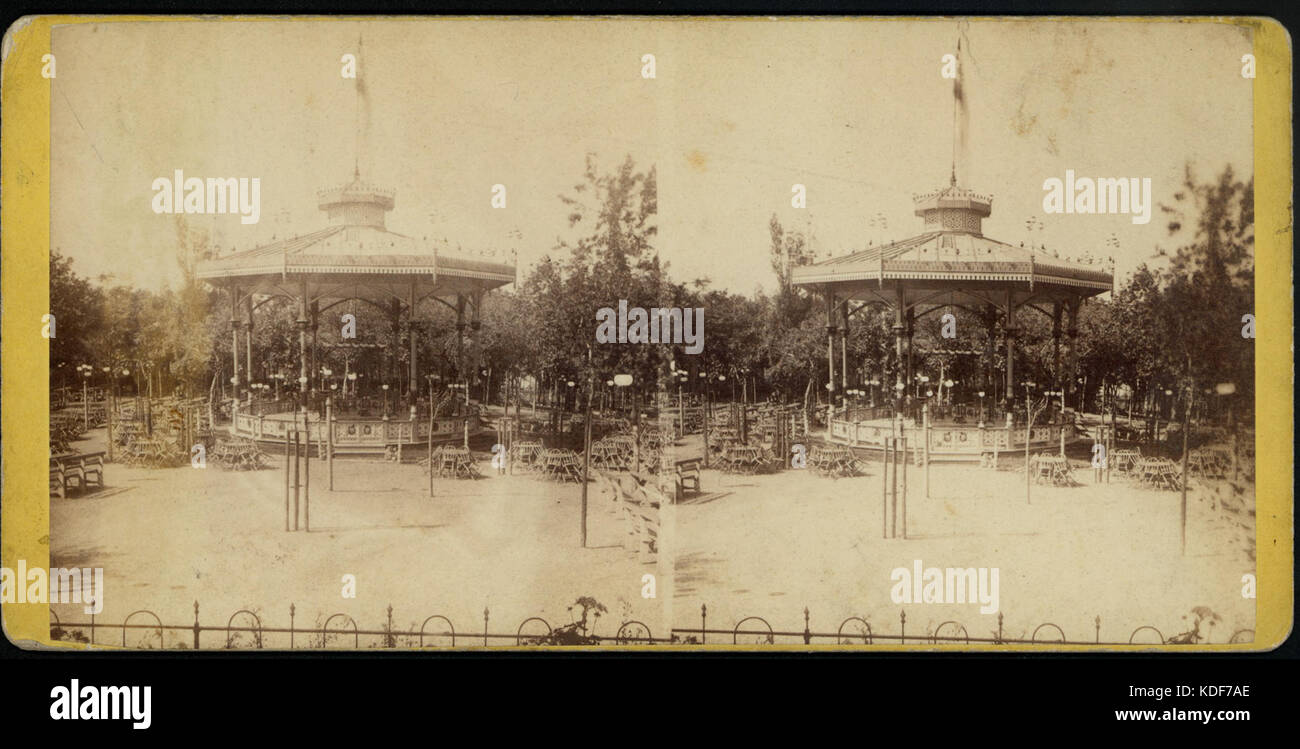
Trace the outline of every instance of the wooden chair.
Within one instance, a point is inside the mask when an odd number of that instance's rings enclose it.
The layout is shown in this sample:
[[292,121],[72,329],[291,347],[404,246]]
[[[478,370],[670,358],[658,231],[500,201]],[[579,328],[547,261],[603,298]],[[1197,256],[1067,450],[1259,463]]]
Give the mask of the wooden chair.
[[102,456],[98,454],[81,457],[79,461],[79,465],[83,473],[83,483],[88,485],[93,482],[98,487],[102,488],[104,484],[103,479],[103,475],[104,469]]
[[61,461],[64,478],[65,489],[71,487],[71,482],[74,480],[79,491],[84,490],[86,481],[85,476],[85,472],[81,465],[80,460],[73,462],[69,462]]
[[684,494],[689,483],[692,490],[697,493],[701,493],[701,459],[691,459],[677,462],[676,467],[677,484]]
[[49,488],[52,496],[56,496],[62,498],[66,498],[66,481],[62,465],[58,460],[51,459],[49,469]]

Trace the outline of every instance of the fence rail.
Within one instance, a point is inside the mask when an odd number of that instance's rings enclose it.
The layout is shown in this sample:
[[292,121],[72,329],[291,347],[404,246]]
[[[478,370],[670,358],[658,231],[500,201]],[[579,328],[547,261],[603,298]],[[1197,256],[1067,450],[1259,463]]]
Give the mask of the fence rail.
[[[1131,631],[1126,640],[1101,640],[1101,616],[1094,617],[1092,639],[1070,639],[1059,625],[1049,622],[1038,624],[1025,636],[1010,636],[1004,628],[1004,613],[997,613],[997,630],[984,637],[972,636],[964,623],[953,620],[944,621],[930,630],[918,633],[907,631],[907,612],[900,609],[897,633],[891,634],[873,626],[863,617],[851,616],[840,622],[835,632],[821,632],[812,630],[810,609],[803,609],[804,630],[775,630],[767,620],[756,616],[742,617],[732,629],[709,628],[707,604],[700,606],[700,624],[698,628],[672,627],[672,641],[696,644],[751,644],[755,645],[806,644],[870,645],[888,643],[903,645],[980,644],[1003,645],[1022,644],[1109,647],[1131,645],[1208,644],[1249,644],[1254,642],[1254,629],[1236,629],[1226,640],[1216,641],[1200,633],[1202,620],[1198,618],[1191,630],[1169,637],[1153,626],[1143,625]],[[1207,629],[1213,629],[1214,622],[1206,618]]]
[[[327,615],[320,626],[299,626],[295,604],[289,604],[289,627],[266,626],[259,612],[245,608],[232,613],[223,624],[201,624],[196,600],[192,624],[166,624],[154,611],[142,609],[131,612],[121,623],[108,623],[92,614],[88,621],[64,621],[51,609],[51,639],[126,647],[128,630],[147,631],[132,647],[147,649],[155,648],[151,635],[156,632],[158,648],[264,649],[269,635],[287,639],[287,649],[363,649],[362,637],[369,639],[368,648],[403,648],[562,645],[781,645],[976,644],[1006,645],[1021,644],[1107,647],[1133,645],[1200,644],[1249,644],[1254,642],[1254,629],[1237,629],[1225,640],[1216,643],[1200,634],[1200,620],[1190,631],[1167,637],[1153,625],[1137,626],[1125,640],[1101,640],[1101,616],[1094,617],[1092,639],[1070,639],[1062,628],[1051,621],[1036,625],[1028,636],[1009,636],[1004,629],[1004,613],[997,614],[997,629],[986,636],[972,636],[964,623],[949,619],[926,631],[908,633],[906,610],[899,612],[897,633],[889,633],[858,615],[841,620],[835,632],[813,631],[809,609],[803,610],[803,630],[776,630],[768,620],[757,616],[744,616],[731,628],[708,627],[707,605],[701,605],[699,628],[673,627],[668,638],[654,636],[649,626],[638,620],[621,621],[613,635],[601,636],[583,620],[554,628],[544,617],[527,617],[511,632],[491,632],[491,612],[485,608],[481,631],[458,630],[449,617],[437,613],[424,618],[418,629],[394,628],[392,606],[388,606],[382,629],[361,629],[350,614],[337,612]],[[167,633],[186,633],[168,646]],[[101,631],[120,632],[120,638],[105,638]],[[214,646],[213,633],[223,635]],[[249,624],[235,626],[240,617]],[[238,635],[249,635],[247,643]]]
[[[54,640],[145,649],[159,648],[260,649],[400,648],[560,645],[605,645],[664,644],[673,640],[654,636],[648,625],[635,619],[621,622],[613,635],[601,635],[580,621],[555,628],[542,616],[525,618],[513,632],[491,632],[491,612],[485,608],[481,630],[458,630],[449,617],[439,613],[424,617],[418,628],[394,627],[392,606],[388,606],[382,628],[361,628],[351,614],[336,612],[316,617],[319,626],[300,626],[295,603],[289,605],[288,626],[268,626],[259,611],[243,608],[232,613],[223,624],[205,624],[200,621],[200,606],[196,600],[193,607],[193,622],[184,624],[165,623],[153,610],[142,609],[131,612],[118,624],[92,614],[88,620],[64,620],[51,608],[51,636]],[[128,631],[143,631],[143,637],[128,647]],[[280,637],[285,648],[266,644],[272,635]],[[168,642],[167,633],[185,633]]]

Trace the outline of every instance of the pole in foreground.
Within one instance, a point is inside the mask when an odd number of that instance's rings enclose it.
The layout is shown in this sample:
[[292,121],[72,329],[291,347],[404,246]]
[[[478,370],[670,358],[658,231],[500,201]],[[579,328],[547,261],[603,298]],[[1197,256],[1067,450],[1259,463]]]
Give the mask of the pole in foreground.
[[1182,449],[1180,487],[1181,491],[1180,514],[1180,553],[1184,556],[1186,555],[1187,505],[1188,440],[1190,396],[1194,391],[1191,386],[1190,373],[1191,360],[1189,354],[1188,359],[1189,383],[1186,391],[1188,396],[1183,405],[1184,410],[1182,423],[1183,439]]
[[300,483],[300,461],[299,457],[300,439],[300,432],[295,429],[293,437],[293,482],[294,486],[293,497],[293,528],[296,532],[299,528],[299,508],[301,484]]
[[882,538],[888,538],[888,479],[890,459],[890,438],[885,438],[883,443],[882,454]]
[[891,438],[893,468],[891,486],[891,510],[890,537],[897,537],[898,481],[899,445],[898,438]]
[[309,513],[310,501],[310,467],[312,444],[312,439],[310,429],[310,425],[306,418],[306,414],[304,414],[304,422],[306,429],[304,464],[304,530],[310,531]]
[[905,435],[902,440],[903,467],[902,486],[901,513],[902,538],[906,540],[907,536],[907,483],[908,463],[911,454],[908,449],[908,440]]
[[433,497],[434,482],[433,479],[434,473],[433,450],[434,414],[434,394],[433,385],[431,381],[430,386],[430,400],[429,431],[427,444],[428,460],[429,483],[428,492],[429,498]]
[[923,435],[922,456],[924,469],[923,473],[924,495],[926,499],[930,499],[930,451],[929,453],[931,427],[928,402],[923,408],[923,418],[924,422],[923,431]]
[[333,465],[334,461],[333,446],[333,420],[332,398],[327,396],[326,401],[326,431],[325,442],[328,478],[328,490],[334,491],[334,478]]
[[[588,486],[590,466],[590,456],[592,432],[592,397],[594,390],[594,374],[590,374],[589,379],[589,387],[585,413],[584,436],[584,449],[581,500],[581,548],[587,548]],[[589,368],[591,364],[589,347]]]
[[286,430],[285,434],[284,455],[285,453],[284,475],[285,522],[285,532],[291,531],[290,520],[290,496],[289,492],[290,482],[290,432]]

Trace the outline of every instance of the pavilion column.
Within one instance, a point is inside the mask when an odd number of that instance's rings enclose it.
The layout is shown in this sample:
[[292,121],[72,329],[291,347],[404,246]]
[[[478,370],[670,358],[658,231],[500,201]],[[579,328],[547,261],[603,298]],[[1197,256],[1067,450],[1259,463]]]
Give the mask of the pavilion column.
[[464,346],[464,334],[466,325],[465,320],[465,307],[466,301],[464,295],[458,293],[456,311],[457,317],[456,321],[457,339],[457,369],[460,376],[465,377]]
[[1014,368],[1015,342],[1017,331],[1015,316],[1016,309],[1010,291],[1007,296],[1005,335],[1006,333],[1006,376],[1004,397],[1007,413],[1012,413],[1015,391]]
[[847,342],[849,330],[849,303],[847,299],[843,303],[842,314],[841,341],[841,397],[847,401],[848,382],[847,371]]
[[[472,304],[472,315],[470,326],[472,337],[472,346],[471,350],[473,379],[477,379],[478,368],[482,362],[482,343],[480,334],[481,326],[482,291],[476,291],[470,297]],[[467,384],[471,380],[467,378]]]
[[240,367],[240,356],[238,336],[239,328],[238,309],[239,289],[236,285],[231,291],[231,321],[232,343],[232,358],[233,372],[232,376],[233,400],[237,405],[239,399]]
[[[995,309],[987,307],[984,319],[986,331],[986,340],[985,344],[986,356],[986,362],[982,373],[983,387],[984,391],[992,391],[995,380],[992,373],[996,340],[996,329],[998,316]],[[991,399],[996,393],[987,392]]]
[[[245,300],[245,323],[246,337],[245,346],[246,366],[245,371],[248,386],[251,386],[253,379],[252,349],[251,344],[253,333],[253,313],[252,296],[251,292]],[[247,388],[247,400],[251,404],[253,393],[251,387]]]
[[409,293],[409,348],[410,353],[408,387],[408,395],[411,403],[414,404],[418,391],[418,366],[417,357],[418,343],[416,313],[416,285],[412,283]]
[[319,319],[319,301],[313,301],[311,305],[310,321],[311,329],[310,367],[311,389],[314,392],[321,377],[319,368],[317,364],[318,337]]
[[[1074,391],[1074,386],[1077,375],[1077,351],[1078,315],[1081,303],[1081,299],[1072,299],[1067,305],[1069,321],[1067,331],[1068,340],[1067,367],[1064,390],[1067,394],[1067,399]],[[1080,402],[1080,412],[1084,405]]]
[[827,320],[826,327],[828,346],[828,406],[827,427],[829,436],[830,422],[834,412],[835,382],[834,351],[834,341],[836,330],[834,314],[835,306],[835,298],[833,293],[828,290],[826,296],[826,310]]
[[1056,302],[1053,306],[1053,326],[1052,330],[1053,348],[1053,369],[1054,387],[1058,390],[1062,388],[1062,376],[1060,368],[1060,355],[1062,306],[1060,302]]
[[247,402],[251,404],[253,393],[251,386],[253,379],[253,371],[251,349],[251,342],[253,335],[253,325],[250,317],[244,324],[246,334],[245,339],[245,377],[247,381],[246,386],[246,392]]
[[[907,341],[906,378],[905,383],[909,389],[912,387],[915,380],[916,374],[914,367],[914,326],[915,320],[913,308],[908,308],[905,317],[905,332]],[[905,393],[909,392],[905,388]]]
[[399,299],[390,300],[389,318],[393,339],[393,345],[386,350],[380,360],[383,371],[381,371],[381,385],[388,382],[398,371],[398,352],[401,348],[401,304]]
[[297,323],[299,334],[300,369],[299,384],[301,408],[305,410],[307,406],[308,362],[307,332],[309,325],[309,321],[307,317],[307,306],[308,288],[306,280],[301,283],[298,305],[298,314]]
[[901,285],[897,287],[897,296],[895,306],[895,322],[892,327],[895,339],[895,364],[896,380],[894,388],[894,406],[895,416],[902,414],[902,406],[903,392],[906,386],[905,382],[903,344],[906,328],[904,321],[904,294]]

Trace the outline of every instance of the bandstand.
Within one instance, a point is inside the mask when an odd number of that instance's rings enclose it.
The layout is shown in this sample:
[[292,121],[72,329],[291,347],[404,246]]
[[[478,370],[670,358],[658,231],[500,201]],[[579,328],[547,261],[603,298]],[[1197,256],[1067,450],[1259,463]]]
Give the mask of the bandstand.
[[[913,336],[916,320],[953,308],[965,309],[981,321],[985,331],[985,353],[991,362],[999,324],[1005,339],[1005,382],[1000,412],[981,406],[978,420],[939,418],[929,422],[930,456],[940,460],[977,460],[990,451],[1022,451],[1026,448],[1025,426],[1013,427],[1009,418],[1018,389],[1013,371],[1018,311],[1033,310],[1052,320],[1054,388],[1069,395],[1074,379],[1079,309],[1086,299],[1113,289],[1113,271],[1103,265],[1065,260],[1045,252],[1004,243],[983,235],[981,222],[991,214],[992,198],[958,186],[955,171],[948,187],[914,197],[915,214],[924,220],[924,234],[794,269],[792,282],[819,294],[825,303],[829,378],[828,441],[879,450],[887,438],[907,435],[909,446],[919,450],[925,440],[918,407],[904,396],[914,379]],[[836,390],[842,395],[849,387],[847,341],[851,319],[868,309],[884,307],[892,311],[896,362],[893,407],[880,414],[874,409],[835,408]],[[1028,449],[1048,448],[1076,438],[1072,420],[1063,412],[1030,429]],[[836,337],[840,342],[840,379],[836,383]],[[1061,367],[1061,339],[1064,331],[1067,349],[1065,368]]]
[[[490,290],[516,281],[516,265],[440,253],[431,244],[387,230],[384,215],[394,207],[395,192],[365,183],[356,170],[347,184],[318,192],[318,206],[328,217],[325,229],[201,262],[196,276],[229,294],[230,304],[232,383],[235,387],[230,430],[233,436],[283,444],[288,430],[305,428],[312,442],[326,442],[325,413],[332,415],[332,442],[337,452],[388,453],[427,443],[432,428],[434,441],[455,439],[481,431],[480,421],[467,402],[454,401],[458,413],[431,419],[427,411],[415,408],[422,398],[418,350],[419,336],[432,334],[430,323],[417,317],[420,303],[429,299],[456,312],[457,370],[465,376],[465,328],[478,332],[483,296]],[[382,414],[355,399],[350,403],[327,402],[327,392],[317,391],[317,334],[320,323],[336,324],[342,311],[330,311],[353,300],[369,304],[385,315],[400,347],[403,337],[409,346],[407,392],[392,394],[396,403],[407,407],[389,415],[386,390]],[[285,400],[255,401],[250,386],[254,369],[253,334],[256,311],[274,298],[290,299],[297,314],[299,372],[297,397]]]

